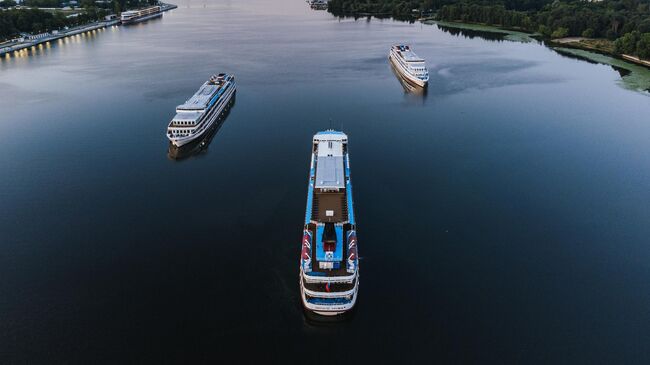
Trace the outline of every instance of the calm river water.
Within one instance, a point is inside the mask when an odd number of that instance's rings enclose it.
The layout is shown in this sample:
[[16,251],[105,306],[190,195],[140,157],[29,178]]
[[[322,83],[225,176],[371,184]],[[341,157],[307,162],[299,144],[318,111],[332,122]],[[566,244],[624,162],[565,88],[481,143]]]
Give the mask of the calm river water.
[[[0,364],[109,363],[218,363],[280,360],[311,363],[352,361],[486,363],[650,363],[650,97],[621,87],[619,73],[610,67],[565,57],[537,43],[522,43],[447,33],[436,26],[375,19],[341,19],[310,9],[303,0],[179,1],[179,8],[143,25],[111,28],[37,49],[32,56],[3,58],[0,70]],[[306,322],[301,311],[298,286],[298,262],[312,134],[331,125],[348,132],[362,262],[360,296],[356,315],[347,322],[324,325]],[[189,97],[211,73],[228,71],[237,74],[238,94],[235,106],[206,149],[184,160],[170,159],[164,130],[176,106]],[[409,42],[428,63],[432,81],[427,94],[407,94],[387,63],[388,48],[394,42]]]

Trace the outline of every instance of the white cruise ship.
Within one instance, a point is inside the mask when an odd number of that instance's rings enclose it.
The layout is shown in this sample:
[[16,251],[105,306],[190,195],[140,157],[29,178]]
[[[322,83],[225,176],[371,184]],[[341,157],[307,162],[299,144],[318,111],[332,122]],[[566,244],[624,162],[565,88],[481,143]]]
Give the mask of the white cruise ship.
[[353,205],[347,135],[340,131],[328,130],[315,134],[313,140],[306,212],[305,216],[300,261],[300,283],[302,302],[307,314],[319,316],[332,316],[343,315],[352,310],[356,303],[359,284],[359,263],[355,216]]
[[236,92],[236,88],[234,75],[228,75],[223,73],[211,76],[191,98],[181,105],[177,106],[175,116],[171,121],[167,129],[167,137],[173,145],[180,147],[189,143],[202,136],[214,123],[228,106]]
[[126,25],[135,23],[147,20],[152,18],[157,17],[162,15],[162,10],[161,6],[153,6],[145,8],[136,10],[125,11],[121,13],[121,19],[122,24]]
[[393,64],[398,72],[405,80],[421,87],[426,87],[429,80],[429,74],[425,64],[425,60],[417,56],[408,45],[395,45],[390,48],[389,59]]

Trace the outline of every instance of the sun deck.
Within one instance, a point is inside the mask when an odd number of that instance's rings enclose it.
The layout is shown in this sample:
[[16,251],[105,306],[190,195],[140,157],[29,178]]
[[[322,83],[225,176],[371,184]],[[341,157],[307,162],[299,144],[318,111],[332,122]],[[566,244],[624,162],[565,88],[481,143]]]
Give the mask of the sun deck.
[[406,61],[407,62],[424,62],[425,60],[421,58],[411,51],[407,51],[402,53],[404,58]]
[[195,111],[200,112],[208,108],[215,103],[228,87],[229,83],[233,81],[233,75],[220,74],[211,76],[210,80],[204,83],[196,93],[182,105],[176,107],[177,112],[182,112]]
[[335,135],[331,139],[315,140],[314,160],[313,162],[315,171],[312,171],[310,178],[310,185],[314,189],[310,189],[311,201],[311,215],[310,220],[322,223],[329,223],[346,222],[348,219],[348,204],[346,190],[346,183],[349,177],[345,165],[345,156],[346,150],[343,139]]
[[409,62],[425,62],[425,60],[420,57],[411,50],[410,46],[402,45],[395,45],[393,47],[404,60],[404,61]]
[[314,192],[311,216],[314,221],[321,222],[343,222],[348,220],[348,212],[346,195],[344,191],[340,192]]
[[203,110],[208,106],[210,101],[219,89],[219,86],[206,83],[189,99],[183,104],[178,106],[177,109],[179,111]]

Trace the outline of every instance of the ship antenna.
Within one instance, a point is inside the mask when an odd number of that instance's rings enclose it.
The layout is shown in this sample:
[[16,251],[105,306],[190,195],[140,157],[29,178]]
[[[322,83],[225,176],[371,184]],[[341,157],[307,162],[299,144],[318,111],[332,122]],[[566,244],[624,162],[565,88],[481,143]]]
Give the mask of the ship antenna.
[[332,127],[332,118],[329,118],[329,129],[332,130],[333,130]]

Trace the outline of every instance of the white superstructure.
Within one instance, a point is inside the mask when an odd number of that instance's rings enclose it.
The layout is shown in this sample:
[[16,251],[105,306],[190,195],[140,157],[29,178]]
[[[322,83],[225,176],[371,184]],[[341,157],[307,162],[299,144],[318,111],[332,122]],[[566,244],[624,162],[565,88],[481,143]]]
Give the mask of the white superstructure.
[[180,147],[202,136],[214,123],[228,106],[236,91],[234,75],[218,74],[220,75],[214,75],[189,99],[183,104],[176,107],[176,114],[169,124],[167,130],[167,136],[171,143],[178,147]]
[[429,80],[429,74],[425,64],[425,60],[417,56],[408,45],[395,45],[390,48],[389,59],[403,78],[410,82],[422,87],[426,86]]

